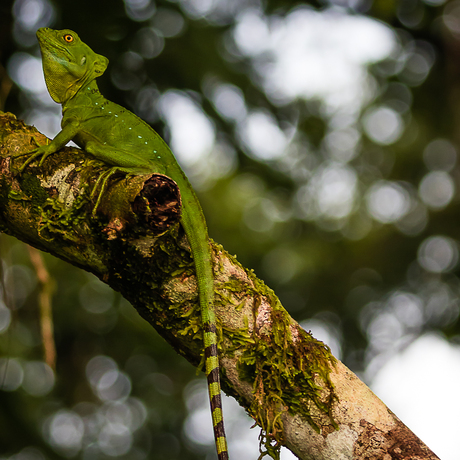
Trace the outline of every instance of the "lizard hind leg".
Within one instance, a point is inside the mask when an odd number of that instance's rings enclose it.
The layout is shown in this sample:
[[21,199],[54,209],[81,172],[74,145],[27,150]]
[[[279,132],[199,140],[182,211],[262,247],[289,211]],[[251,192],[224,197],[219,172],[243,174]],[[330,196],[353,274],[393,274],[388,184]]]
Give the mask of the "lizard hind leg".
[[90,197],[93,198],[98,190],[100,184],[99,194],[92,212],[92,216],[95,216],[103,195],[107,187],[107,183],[110,177],[114,174],[118,172],[125,173],[128,175],[143,175],[153,173],[153,169],[149,166],[144,168],[140,167],[120,166],[113,166],[107,170],[102,172],[97,179],[95,184],[91,192]]
[[91,192],[90,197],[93,198],[98,188],[99,184],[101,184],[100,189],[97,200],[92,212],[92,215],[95,216],[101,200],[102,196],[105,191],[107,184],[107,182],[111,176],[117,172],[125,170],[119,167],[115,166],[101,173],[98,178]]

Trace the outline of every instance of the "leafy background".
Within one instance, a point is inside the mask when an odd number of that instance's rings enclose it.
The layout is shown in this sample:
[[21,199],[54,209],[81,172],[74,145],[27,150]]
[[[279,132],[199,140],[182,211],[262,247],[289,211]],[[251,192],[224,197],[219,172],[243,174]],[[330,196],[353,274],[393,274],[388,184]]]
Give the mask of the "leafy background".
[[[460,377],[459,268],[459,186],[458,145],[460,62],[460,0],[327,0],[306,2],[247,0],[112,0],[65,2],[46,0],[1,1],[0,6],[0,108],[14,113],[52,138],[59,130],[60,108],[46,93],[35,31],[40,27],[75,29],[87,44],[110,59],[109,69],[99,82],[102,93],[146,119],[170,144],[199,194],[208,222],[210,235],[272,287],[293,317],[332,347],[334,354],[362,378],[442,459],[457,459],[456,435],[460,402],[456,385]],[[57,356],[56,374],[44,364],[37,312],[37,277],[24,244],[2,234],[0,240],[3,280],[0,319],[0,458],[20,460],[61,459],[184,459],[213,458],[212,432],[203,378],[160,339],[127,302],[90,275],[45,254],[45,260],[55,283],[53,302]],[[258,455],[257,429],[250,430],[251,421],[232,400],[224,399],[231,456],[252,459]]]

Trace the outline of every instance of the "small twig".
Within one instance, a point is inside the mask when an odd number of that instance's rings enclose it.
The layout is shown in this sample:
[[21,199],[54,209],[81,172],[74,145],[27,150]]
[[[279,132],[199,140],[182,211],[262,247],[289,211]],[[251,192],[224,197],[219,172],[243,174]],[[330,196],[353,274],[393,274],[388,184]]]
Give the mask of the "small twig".
[[13,86],[13,82],[12,81],[6,72],[5,68],[4,67],[0,65],[0,110],[4,111],[5,102]]
[[52,280],[47,270],[40,252],[36,249],[28,245],[28,249],[31,261],[35,269],[40,285],[39,299],[40,327],[42,336],[45,359],[45,361],[54,371],[56,367],[56,350],[54,338],[51,299],[53,287]]
[[[5,277],[3,263],[4,257],[1,258],[2,254],[0,251],[0,285],[1,289],[0,289],[2,296],[1,300],[4,302],[5,306],[9,309],[11,313],[13,312],[12,308],[9,308],[8,301],[6,293],[5,281]],[[0,389],[4,389],[5,387],[8,372],[9,362],[9,358],[6,358],[6,362],[4,368],[3,374],[0,377]],[[7,338],[7,348],[8,355],[11,347],[11,327],[8,327]],[[1,245],[1,246],[3,250],[3,245]]]

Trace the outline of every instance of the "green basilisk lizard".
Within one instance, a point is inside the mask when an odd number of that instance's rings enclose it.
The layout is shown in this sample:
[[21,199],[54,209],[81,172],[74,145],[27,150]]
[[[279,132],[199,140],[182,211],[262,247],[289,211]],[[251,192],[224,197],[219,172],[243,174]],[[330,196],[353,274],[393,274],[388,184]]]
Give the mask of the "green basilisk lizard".
[[95,213],[109,177],[118,171],[132,176],[159,172],[169,177],[177,183],[182,199],[181,223],[189,241],[196,271],[203,331],[205,364],[218,460],[228,460],[227,447],[222,414],[214,305],[214,286],[211,256],[206,223],[201,206],[189,182],[166,143],[148,124],[126,109],[104,98],[99,91],[95,79],[103,74],[108,64],[108,59],[96,53],[71,30],[56,30],[42,28],[37,31],[42,57],[45,80],[49,92],[54,101],[62,105],[61,130],[48,145],[42,145],[33,151],[21,167],[21,171],[37,158],[41,157],[40,164],[50,155],[62,148],[71,140],[98,159],[109,165],[109,169],[100,175],[93,189],[93,195],[100,184],[100,191],[93,213]]

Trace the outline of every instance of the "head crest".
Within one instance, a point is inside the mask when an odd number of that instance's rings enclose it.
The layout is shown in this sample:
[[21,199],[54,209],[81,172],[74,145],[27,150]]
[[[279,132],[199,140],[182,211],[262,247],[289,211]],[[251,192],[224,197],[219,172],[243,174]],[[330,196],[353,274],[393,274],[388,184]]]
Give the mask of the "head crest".
[[103,74],[107,67],[109,60],[105,57],[96,53],[79,38],[78,34],[68,29],[62,30],[56,30],[45,28],[37,30],[37,35],[41,49],[45,79],[48,90],[54,101],[62,103],[70,99],[78,92],[80,88]]

